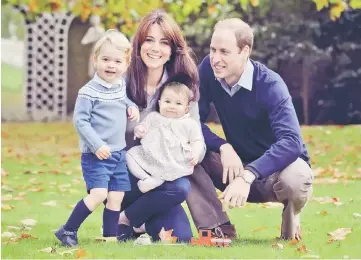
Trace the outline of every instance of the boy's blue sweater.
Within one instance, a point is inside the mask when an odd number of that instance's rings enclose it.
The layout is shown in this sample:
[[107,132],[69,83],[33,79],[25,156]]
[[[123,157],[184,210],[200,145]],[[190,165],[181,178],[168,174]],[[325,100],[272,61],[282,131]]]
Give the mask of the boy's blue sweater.
[[103,86],[106,85],[112,85],[101,80],[96,74],[93,79],[80,89],[78,95],[75,106],[73,118],[74,125],[80,137],[80,151],[83,153],[94,153],[103,145],[108,145],[112,152],[119,151],[126,148],[125,135],[127,120],[127,108],[131,106],[138,107],[126,96],[126,85],[124,79],[119,79],[119,84],[114,84],[111,88]]
[[[201,95],[199,103],[200,116],[202,124],[202,128],[207,148],[218,153],[221,146],[227,142],[231,144],[247,169],[254,173],[258,178],[265,178],[274,173],[282,170],[293,162],[299,157],[309,164],[310,159],[301,136],[299,124],[291,98],[286,85],[279,75],[262,64],[251,60],[254,67],[252,91],[241,87],[235,95],[231,96],[223,89],[220,83],[215,77],[210,64],[209,55],[199,64],[200,86]],[[210,111],[210,103],[213,103],[221,122],[227,141],[214,134],[205,124]]]

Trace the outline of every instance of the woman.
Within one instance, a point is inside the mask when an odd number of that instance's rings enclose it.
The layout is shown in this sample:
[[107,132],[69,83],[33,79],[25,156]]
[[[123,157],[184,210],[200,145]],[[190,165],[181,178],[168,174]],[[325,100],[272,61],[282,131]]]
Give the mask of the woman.
[[[142,19],[133,40],[133,48],[131,64],[128,70],[127,81],[128,97],[138,105],[141,111],[141,120],[149,113],[156,110],[159,94],[159,87],[170,77],[181,72],[189,75],[192,80],[191,89],[193,93],[193,101],[190,113],[192,117],[199,121],[198,107],[196,102],[199,96],[197,67],[191,56],[187,45],[179,27],[172,18],[162,11],[157,10],[150,13]],[[189,221],[181,205],[186,198],[190,189],[190,183],[186,177],[170,182],[166,182],[155,189],[143,194],[139,191],[136,178],[130,173],[132,190],[126,193],[122,205],[118,229],[118,239],[122,241],[134,238],[137,233],[147,232],[155,240],[159,240],[159,233],[162,227],[166,230],[173,229],[173,236],[177,237],[179,242],[188,242],[192,236]],[[126,137],[128,149],[139,144],[139,140],[134,140],[133,130],[136,124],[128,122]]]

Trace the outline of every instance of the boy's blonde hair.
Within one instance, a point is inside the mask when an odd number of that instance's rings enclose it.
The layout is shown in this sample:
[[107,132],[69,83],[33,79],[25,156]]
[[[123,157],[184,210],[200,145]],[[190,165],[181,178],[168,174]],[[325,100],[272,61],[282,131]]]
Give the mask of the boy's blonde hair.
[[188,98],[188,105],[193,98],[193,94],[191,90],[185,84],[178,82],[174,82],[174,81],[164,85],[161,95],[162,94],[164,90],[168,89],[169,90],[175,91],[178,95],[180,93]]
[[94,56],[96,59],[100,52],[100,50],[104,43],[108,42],[116,46],[116,48],[124,52],[125,54],[125,60],[127,64],[130,64],[131,58],[131,54],[132,48],[130,43],[126,36],[122,33],[114,29],[110,29],[106,31],[105,35],[96,42],[94,49]]

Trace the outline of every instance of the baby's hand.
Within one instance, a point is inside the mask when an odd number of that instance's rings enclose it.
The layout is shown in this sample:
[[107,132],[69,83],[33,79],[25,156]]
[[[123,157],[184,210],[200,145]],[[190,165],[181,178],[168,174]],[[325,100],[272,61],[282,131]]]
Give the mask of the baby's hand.
[[136,126],[134,130],[134,139],[137,138],[141,139],[145,137],[143,136],[145,136],[147,132],[146,128],[142,125],[141,124],[137,126]]
[[95,152],[95,156],[96,155],[98,159],[103,160],[103,159],[107,159],[111,156],[111,152],[109,147],[107,145],[103,145]]
[[194,154],[190,152],[188,156],[187,157],[188,160],[191,166],[195,166],[198,162],[198,159],[193,155]]
[[140,116],[139,109],[134,106],[132,106],[127,109],[128,115],[128,119],[131,119],[129,120],[134,121],[139,122]]

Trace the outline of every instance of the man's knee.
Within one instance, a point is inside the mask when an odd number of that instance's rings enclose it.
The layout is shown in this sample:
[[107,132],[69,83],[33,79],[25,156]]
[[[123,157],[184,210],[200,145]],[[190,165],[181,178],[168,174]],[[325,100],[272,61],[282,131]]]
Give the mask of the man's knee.
[[281,202],[285,200],[304,203],[309,199],[312,192],[312,188],[313,176],[312,171],[306,162],[305,163],[302,159],[298,159],[291,164],[282,171],[279,174],[278,180],[273,187],[275,193],[277,197]]

